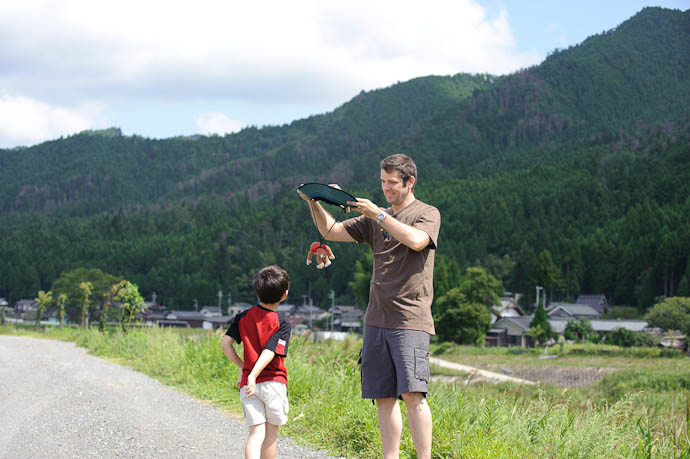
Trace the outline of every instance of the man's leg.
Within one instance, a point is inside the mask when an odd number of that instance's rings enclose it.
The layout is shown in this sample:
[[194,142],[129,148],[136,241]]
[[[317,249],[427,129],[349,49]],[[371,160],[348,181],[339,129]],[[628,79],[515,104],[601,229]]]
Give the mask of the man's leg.
[[260,459],[262,450],[262,444],[263,444],[266,432],[265,423],[260,424],[249,427],[249,434],[245,449],[245,459]]
[[418,392],[409,392],[401,395],[406,404],[408,417],[408,425],[416,450],[418,459],[430,459],[431,455],[432,437],[432,417],[430,408],[423,394]]
[[261,459],[274,459],[276,453],[278,432],[278,426],[267,422],[265,425],[265,438],[264,438],[261,450]]
[[399,406],[396,398],[385,398],[383,399],[376,399],[378,415],[378,420],[384,455],[384,459],[396,459],[399,457],[401,433],[402,429],[402,418]]

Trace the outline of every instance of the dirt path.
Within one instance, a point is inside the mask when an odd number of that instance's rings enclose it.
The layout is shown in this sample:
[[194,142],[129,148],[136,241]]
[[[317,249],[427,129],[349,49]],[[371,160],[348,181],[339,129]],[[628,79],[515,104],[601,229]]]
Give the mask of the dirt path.
[[[0,458],[158,458],[242,458],[247,429],[243,420],[163,385],[157,381],[127,368],[91,356],[73,344],[57,341],[0,335]],[[329,458],[327,453],[298,446],[286,438],[279,438],[277,458]]]
[[430,362],[441,367],[465,372],[471,375],[467,380],[469,381],[478,381],[477,375],[478,376],[485,380],[496,382],[509,382],[532,385],[537,383],[530,380],[513,377],[502,374],[480,369],[478,368],[446,361],[438,358],[431,357]]

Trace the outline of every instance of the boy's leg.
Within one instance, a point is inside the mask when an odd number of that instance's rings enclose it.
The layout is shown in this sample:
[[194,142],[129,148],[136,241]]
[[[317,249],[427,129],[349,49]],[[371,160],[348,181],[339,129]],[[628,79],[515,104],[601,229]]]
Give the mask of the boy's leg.
[[264,441],[266,433],[266,423],[261,423],[253,426],[249,426],[249,434],[245,449],[245,459],[260,459],[262,456],[262,445]]
[[265,427],[265,435],[262,446],[261,451],[261,459],[274,459],[276,453],[278,432],[279,426],[266,422]]
[[418,392],[401,394],[407,408],[408,420],[408,425],[416,450],[418,459],[428,459],[431,457],[432,435],[432,417],[430,408],[423,394]]
[[399,456],[402,427],[402,418],[399,406],[396,398],[385,398],[383,399],[376,399],[379,428],[384,452],[384,459],[397,459]]

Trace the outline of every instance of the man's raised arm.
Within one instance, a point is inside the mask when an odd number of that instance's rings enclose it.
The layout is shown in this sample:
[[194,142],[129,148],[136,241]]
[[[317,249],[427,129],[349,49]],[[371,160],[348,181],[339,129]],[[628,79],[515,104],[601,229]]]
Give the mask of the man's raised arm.
[[355,241],[346,230],[342,222],[337,222],[333,216],[328,212],[317,202],[309,198],[300,191],[298,190],[298,194],[308,203],[313,220],[323,238],[330,241],[343,242],[355,242]]

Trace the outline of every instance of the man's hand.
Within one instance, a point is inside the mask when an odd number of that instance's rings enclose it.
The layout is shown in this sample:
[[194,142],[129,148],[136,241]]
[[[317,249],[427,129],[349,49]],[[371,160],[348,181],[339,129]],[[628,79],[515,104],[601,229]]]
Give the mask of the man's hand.
[[[298,189],[297,192],[300,196],[303,199],[308,202],[311,201],[313,201]],[[329,187],[335,188],[341,190],[341,187],[337,184],[328,184]],[[304,184],[300,184],[301,187]]]
[[299,190],[296,190],[300,197],[306,201],[308,202],[312,200]]
[[381,208],[369,200],[362,198],[357,198],[357,202],[349,201],[348,200],[348,204],[352,205],[355,210],[361,213],[369,218],[376,219],[377,215],[386,210]]

